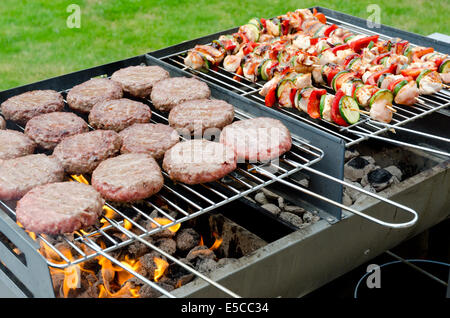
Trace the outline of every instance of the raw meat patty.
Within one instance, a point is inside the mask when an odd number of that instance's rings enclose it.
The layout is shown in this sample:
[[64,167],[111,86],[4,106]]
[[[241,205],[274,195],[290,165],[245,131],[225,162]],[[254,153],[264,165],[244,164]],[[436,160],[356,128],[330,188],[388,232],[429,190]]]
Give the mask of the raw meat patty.
[[39,115],[63,110],[64,104],[63,95],[53,90],[34,90],[10,98],[1,104],[1,110],[4,116],[7,120],[11,120],[19,124],[24,125],[32,118]]
[[64,177],[64,171],[60,162],[52,156],[48,156],[44,154],[35,154],[13,159],[6,160],[0,163],[0,199],[5,200],[14,200],[19,199],[34,187],[45,184],[55,182],[62,181]]
[[162,111],[169,111],[176,105],[189,100],[209,98],[210,96],[210,90],[206,83],[203,82],[194,78],[180,77],[176,77],[163,80],[156,83],[153,87],[151,95],[151,99],[155,107],[156,108]]
[[179,142],[179,133],[168,125],[160,124],[149,124],[135,124],[120,132],[120,136],[123,142],[121,150],[121,153],[147,153],[154,157],[157,160],[162,159],[166,151]]
[[5,119],[1,116],[0,117],[0,130],[2,130],[6,129],[6,123]]
[[35,188],[29,192],[18,202],[16,210],[17,216],[17,221],[21,223],[26,230],[38,233],[43,233],[53,235],[73,232],[95,224],[102,213],[104,202],[101,196],[92,186],[76,182],[59,182],[40,186]]
[[90,173],[98,166],[101,161],[113,156],[119,152],[122,143],[120,137],[116,132],[108,130],[97,130],[75,135],[64,139],[55,149],[53,153],[62,163],[66,172],[70,174],[81,174]]
[[227,125],[231,124],[234,118],[234,107],[230,104],[224,101],[220,100],[200,99],[202,100],[194,100],[185,102],[176,106],[171,110],[168,118],[170,126],[180,131],[185,131],[191,134],[199,132],[200,133],[204,133],[206,129],[212,128],[216,128],[220,130]]
[[25,134],[37,143],[42,149],[52,150],[60,143],[62,139],[73,135],[89,131],[89,128],[87,124],[83,119],[72,113],[68,112],[52,112],[54,113],[45,114],[34,117],[28,122],[25,128]]
[[94,78],[83,83],[73,87],[67,95],[67,102],[70,108],[85,113],[89,113],[94,105],[102,101],[122,98],[123,94],[122,88],[118,83],[105,78]]
[[92,175],[92,186],[107,200],[119,202],[132,202],[146,198],[160,191],[164,184],[164,180],[160,168],[153,157],[147,154],[139,153],[130,153],[111,158],[104,161],[95,169]]
[[20,132],[13,130],[0,130],[0,164],[2,160],[11,159],[31,154],[34,152],[36,145],[31,139],[24,134]]
[[292,141],[289,130],[278,120],[272,118],[262,117],[257,118],[237,121],[223,129],[220,138],[220,142],[234,149],[239,160],[248,160],[253,162],[258,161],[266,161],[277,158],[291,149]]
[[154,84],[159,81],[170,77],[168,72],[162,68],[158,66],[129,66],[131,67],[124,68],[117,71],[112,74],[111,79],[112,80],[120,84],[124,92],[126,92],[133,96],[143,98],[149,96],[152,90]]
[[136,123],[149,123],[151,116],[151,111],[149,107],[143,103],[123,98],[121,99],[111,100],[98,103],[93,107],[89,115],[89,123],[95,128],[100,129],[120,131]]
[[166,152],[163,162],[163,168],[169,175],[171,179],[188,184],[196,184],[214,181],[219,179],[236,169],[236,157],[233,150],[220,143],[203,140],[192,140],[183,142],[177,144]]

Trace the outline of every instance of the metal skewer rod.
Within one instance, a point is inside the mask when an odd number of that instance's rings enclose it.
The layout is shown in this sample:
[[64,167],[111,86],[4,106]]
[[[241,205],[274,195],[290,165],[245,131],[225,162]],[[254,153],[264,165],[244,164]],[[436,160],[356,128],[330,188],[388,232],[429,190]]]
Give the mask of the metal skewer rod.
[[307,189],[291,183],[290,182],[279,178],[267,171],[258,167],[255,169],[260,173],[275,179],[279,182],[292,188],[310,195],[316,198],[327,202],[373,222],[386,227],[395,228],[404,228],[412,226],[417,222],[418,218],[417,212],[408,207],[400,204],[363,189],[357,187],[349,183],[328,175],[317,170],[305,166],[304,169],[311,172],[346,186],[363,193],[364,194],[399,208],[408,212],[413,215],[413,218],[409,221],[402,223],[392,223],[383,221],[354,209],[343,204],[330,199]]

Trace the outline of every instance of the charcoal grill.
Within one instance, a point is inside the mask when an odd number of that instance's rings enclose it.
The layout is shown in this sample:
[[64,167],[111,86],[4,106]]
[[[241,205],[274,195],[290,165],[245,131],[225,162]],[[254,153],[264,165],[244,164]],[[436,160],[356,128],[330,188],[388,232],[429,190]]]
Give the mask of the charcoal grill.
[[[295,192],[296,199],[308,202],[319,209],[322,221],[317,229],[312,229],[310,235],[317,234],[329,226],[338,226],[347,220],[354,220],[353,213],[382,225],[393,227],[409,227],[417,222],[417,213],[403,205],[366,192],[380,204],[389,203],[390,207],[381,216],[391,220],[387,222],[373,217],[369,213],[353,210],[341,204],[343,185],[352,186],[342,181],[345,149],[366,139],[357,135],[351,140],[342,133],[331,132],[316,123],[312,124],[303,118],[300,122],[297,117],[261,106],[254,96],[255,84],[238,83],[249,87],[239,88],[222,79],[217,81],[214,74],[194,74],[207,82],[212,91],[212,96],[232,103],[236,108],[237,119],[259,116],[268,116],[281,119],[292,132],[294,139],[294,147],[278,164],[274,163],[277,173],[273,174],[265,165],[255,165],[249,169],[241,167],[228,178],[244,187],[243,191],[224,181],[192,187],[181,184],[173,184],[167,177],[163,191],[155,197],[165,202],[184,216],[176,219],[164,212],[153,198],[145,201],[145,206],[131,205],[129,209],[154,223],[156,228],[150,231],[143,228],[129,217],[127,212],[109,204],[106,205],[120,216],[119,220],[106,218],[109,226],[86,233],[78,233],[73,240],[65,238],[65,242],[79,255],[69,260],[42,234],[36,242],[15,223],[14,203],[0,201],[0,232],[21,251],[20,255],[10,250],[4,242],[0,242],[0,279],[16,296],[54,297],[48,267],[65,268],[88,260],[100,255],[105,257],[168,297],[194,295],[199,291],[183,294],[177,291],[170,293],[122,264],[108,253],[137,241],[141,242],[202,279],[206,283],[200,289],[214,295],[238,296],[235,292],[216,282],[224,278],[211,279],[192,269],[145,240],[144,238],[179,223],[187,221],[239,199],[252,192],[275,183],[287,187],[292,195],[292,188],[300,192]],[[74,86],[96,76],[108,76],[120,68],[138,64],[159,65],[168,70],[172,76],[193,76],[181,65],[172,58],[178,56],[194,43],[207,43],[219,34],[210,36],[147,54],[5,91],[0,93],[0,103],[12,96],[34,89],[54,89],[65,94]],[[43,242],[63,259],[62,263],[52,263],[35,251],[39,248],[38,240]],[[311,175],[311,187],[306,189],[297,185],[296,176],[300,170]],[[148,215],[148,208],[155,209],[170,220],[170,224],[160,224]],[[119,242],[107,234],[108,228],[115,228],[127,236],[127,240]],[[167,115],[152,109],[154,122],[167,123]],[[442,218],[440,206],[432,219],[422,224],[419,229],[429,226]],[[447,99],[445,104],[429,108],[413,120],[446,107],[449,103]],[[109,244],[105,249],[96,244],[92,238],[101,235]],[[397,215],[398,208],[414,214],[412,221]],[[142,233],[137,235],[123,227],[126,220]],[[297,245],[302,240],[285,237],[290,242],[284,248]],[[84,243],[93,253],[86,253],[74,243]],[[401,235],[396,236],[390,243],[397,242],[407,236],[403,230]],[[435,174],[441,176],[448,168],[445,164],[443,170]],[[332,12],[319,7],[328,15]],[[241,295],[252,296],[243,290]],[[24,129],[18,125],[9,128]],[[374,133],[381,134],[386,127]],[[319,280],[317,284],[324,284],[325,280]],[[219,292],[211,291],[210,287],[216,288]],[[150,100],[142,100],[150,106]],[[278,254],[276,249],[269,254]],[[446,177],[443,184],[449,184]],[[228,30],[220,33],[233,32]]]

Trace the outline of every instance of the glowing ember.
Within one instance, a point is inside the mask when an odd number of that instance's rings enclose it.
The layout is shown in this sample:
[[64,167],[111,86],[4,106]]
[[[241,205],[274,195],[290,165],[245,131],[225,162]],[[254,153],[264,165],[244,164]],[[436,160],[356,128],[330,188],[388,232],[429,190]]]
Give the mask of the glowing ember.
[[154,281],[157,282],[158,282],[161,277],[163,276],[169,265],[166,261],[160,258],[156,257],[154,257],[153,260],[155,264],[157,267],[154,272]]

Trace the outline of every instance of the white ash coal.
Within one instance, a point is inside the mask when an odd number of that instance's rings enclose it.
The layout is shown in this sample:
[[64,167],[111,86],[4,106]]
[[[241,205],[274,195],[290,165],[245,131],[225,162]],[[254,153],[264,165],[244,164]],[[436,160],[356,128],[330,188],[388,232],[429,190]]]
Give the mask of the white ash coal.
[[[246,197],[251,201],[260,205],[261,207],[282,220],[291,224],[296,228],[301,229],[317,222],[320,218],[317,211],[308,211],[302,207],[297,206],[292,203],[287,201],[281,196],[265,188],[263,188],[252,197]],[[306,187],[309,185],[308,179],[304,178],[298,182]]]

